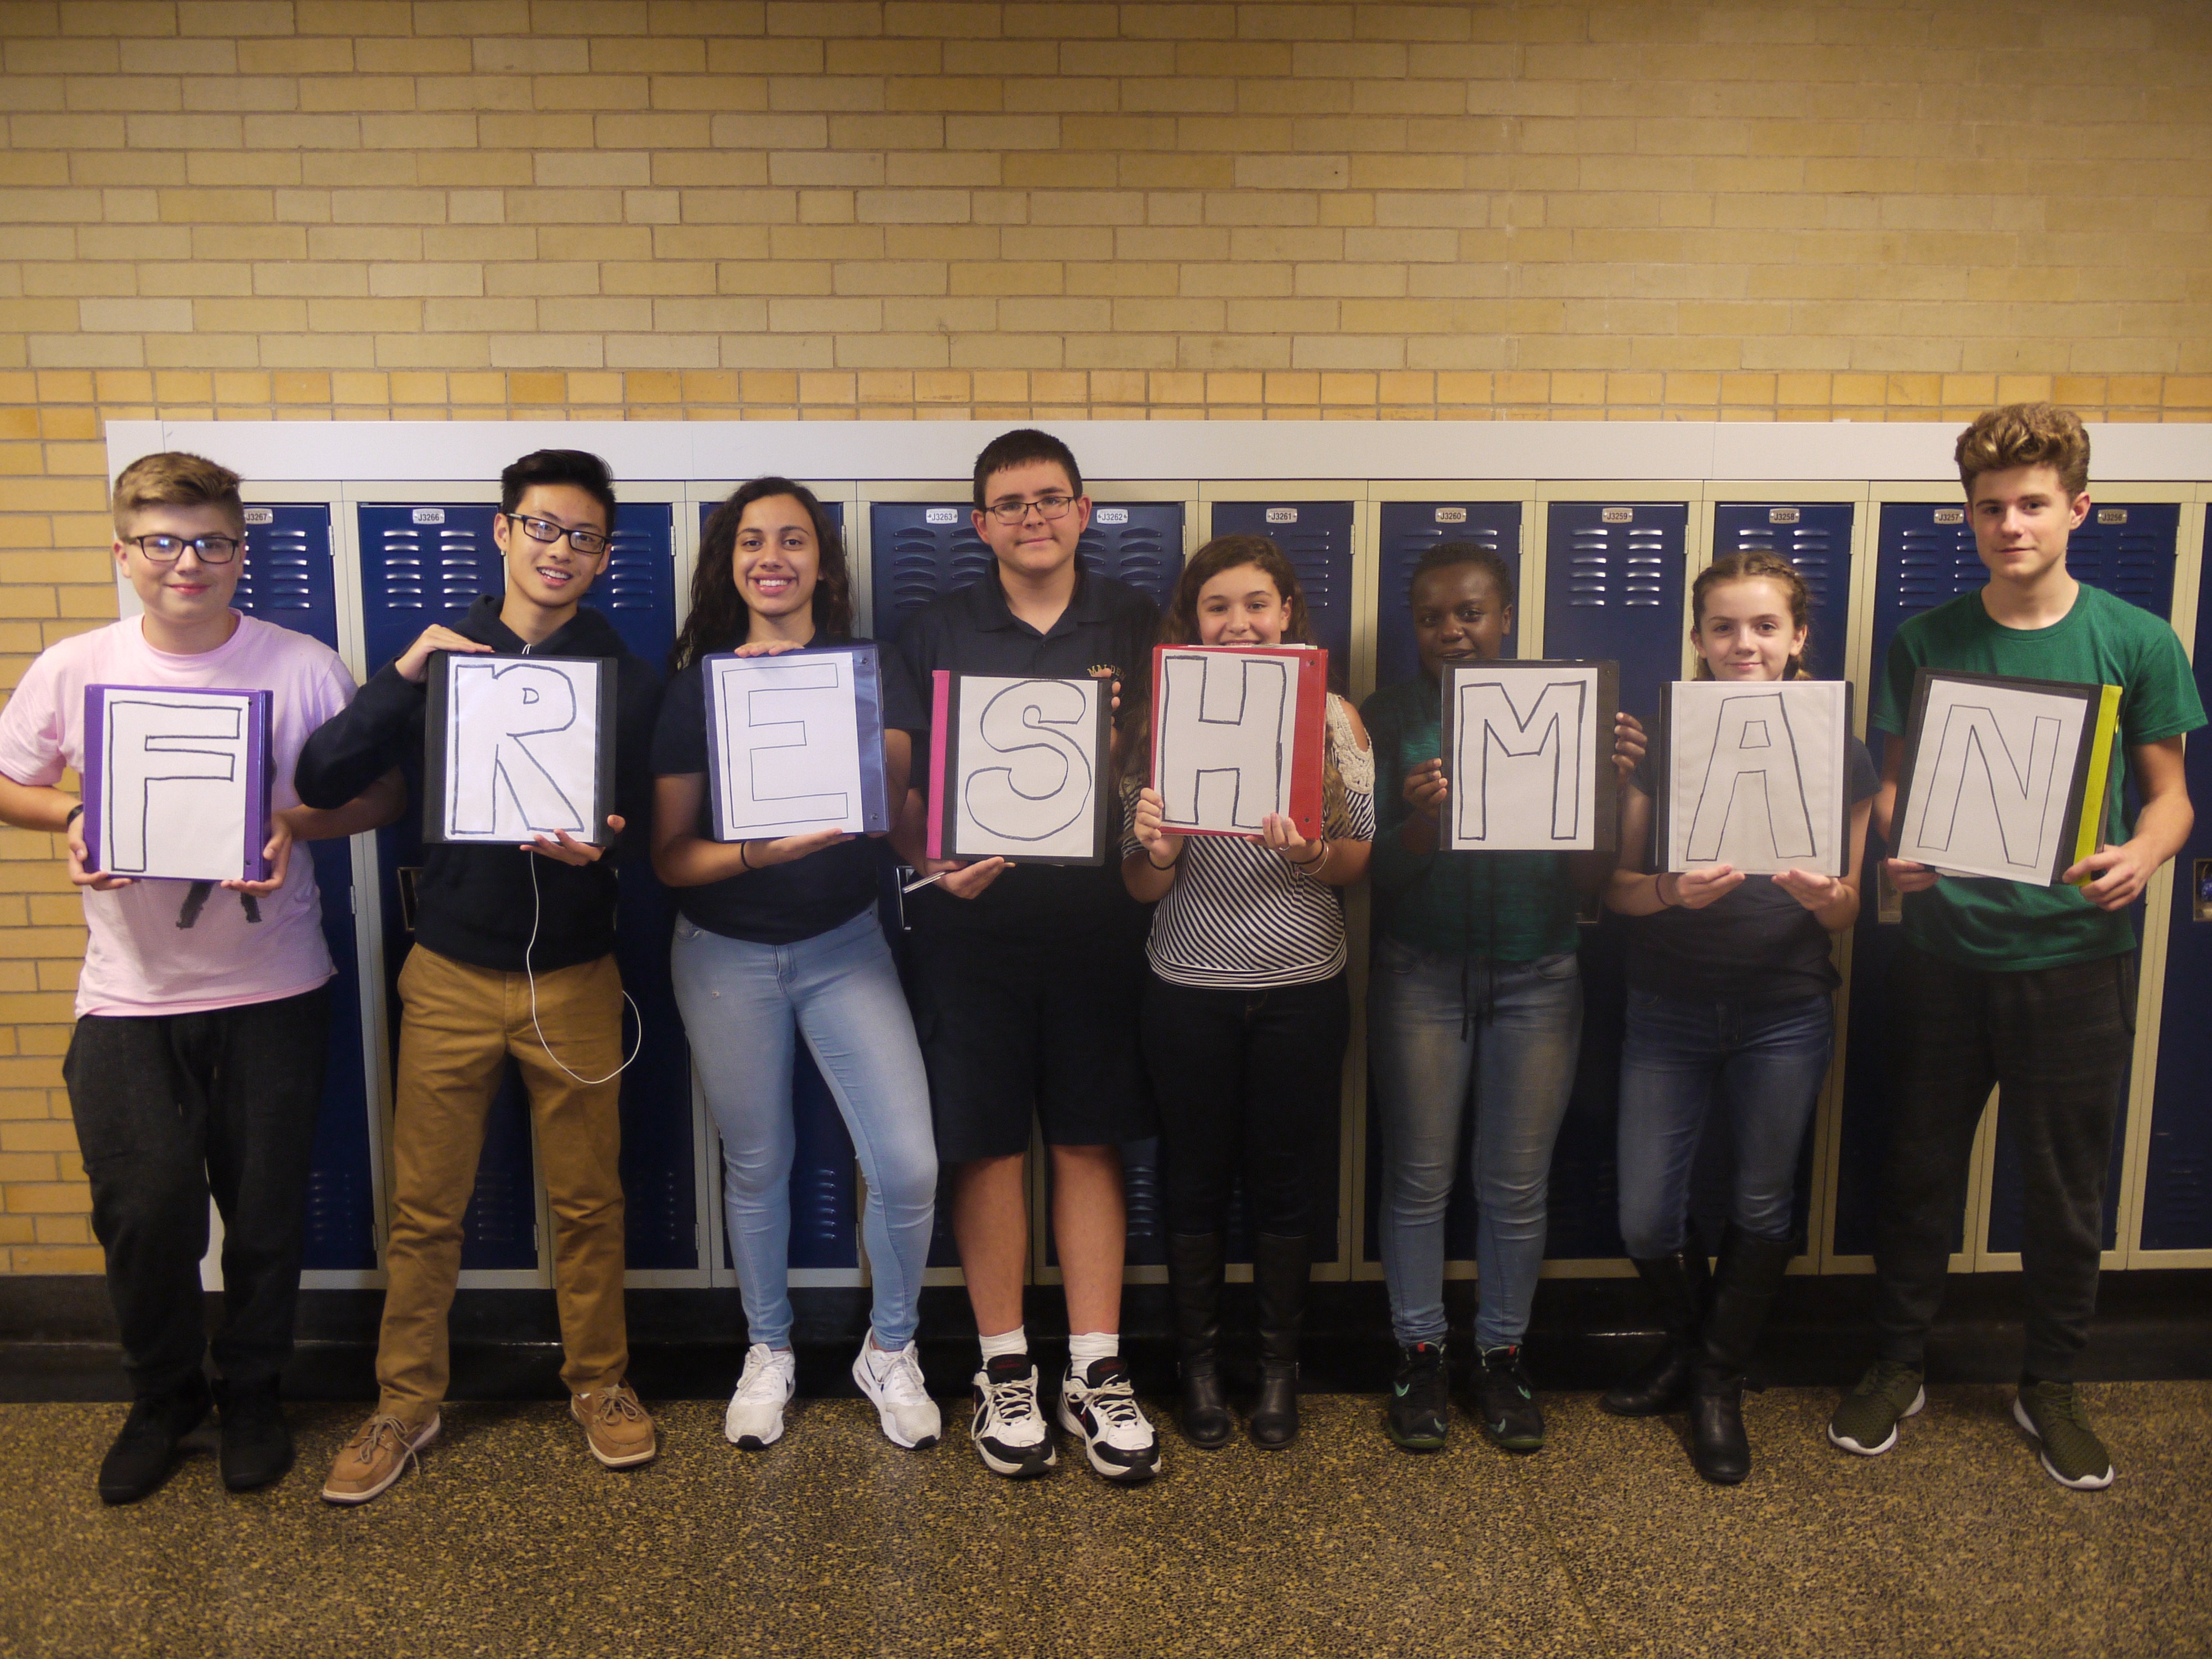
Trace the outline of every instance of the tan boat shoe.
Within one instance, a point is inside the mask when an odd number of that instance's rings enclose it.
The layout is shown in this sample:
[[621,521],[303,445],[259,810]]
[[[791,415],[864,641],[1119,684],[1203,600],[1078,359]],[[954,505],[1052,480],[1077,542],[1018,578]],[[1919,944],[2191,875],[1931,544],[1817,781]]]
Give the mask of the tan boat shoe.
[[411,1423],[387,1413],[369,1418],[335,1460],[322,1492],[324,1499],[337,1504],[360,1504],[376,1498],[397,1481],[421,1449],[437,1436],[442,1423],[435,1411],[424,1421]]
[[583,1426],[591,1454],[604,1466],[611,1468],[632,1467],[651,1461],[658,1452],[655,1425],[626,1382],[573,1396],[571,1413]]

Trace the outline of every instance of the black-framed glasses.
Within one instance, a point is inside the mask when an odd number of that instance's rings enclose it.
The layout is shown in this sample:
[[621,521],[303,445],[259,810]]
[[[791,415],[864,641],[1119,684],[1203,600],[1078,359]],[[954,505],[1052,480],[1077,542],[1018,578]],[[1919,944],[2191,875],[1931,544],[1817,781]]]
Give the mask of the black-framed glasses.
[[220,565],[232,562],[243,544],[241,538],[214,534],[189,538],[166,534],[155,533],[124,538],[136,544],[143,556],[156,562],[169,563],[177,561],[188,548],[204,565]]
[[572,549],[580,556],[594,557],[606,551],[611,544],[608,536],[598,530],[585,526],[568,526],[547,519],[504,512],[503,516],[511,522],[519,524],[532,539],[542,544],[551,544],[566,536]]
[[1065,517],[1073,507],[1075,497],[1062,494],[1049,494],[1031,501],[1004,500],[989,504],[986,510],[998,523],[1010,526],[1022,523],[1033,507],[1046,521],[1057,520]]

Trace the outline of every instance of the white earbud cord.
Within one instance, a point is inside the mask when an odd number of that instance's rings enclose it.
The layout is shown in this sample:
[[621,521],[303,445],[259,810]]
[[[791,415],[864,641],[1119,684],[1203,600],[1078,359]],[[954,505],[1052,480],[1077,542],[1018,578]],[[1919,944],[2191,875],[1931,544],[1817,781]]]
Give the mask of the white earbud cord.
[[642,1016],[625,988],[622,995],[637,1024],[637,1036],[629,1054],[616,1070],[599,1079],[585,1079],[562,1062],[546,1041],[538,1021],[538,999],[531,959],[542,917],[542,906],[538,878],[538,853],[525,853],[530,866],[533,895],[533,923],[529,942],[526,948],[526,974],[529,986],[533,1030],[549,1057],[559,1069],[582,1085],[596,1086],[616,1079],[633,1063],[642,1048]]

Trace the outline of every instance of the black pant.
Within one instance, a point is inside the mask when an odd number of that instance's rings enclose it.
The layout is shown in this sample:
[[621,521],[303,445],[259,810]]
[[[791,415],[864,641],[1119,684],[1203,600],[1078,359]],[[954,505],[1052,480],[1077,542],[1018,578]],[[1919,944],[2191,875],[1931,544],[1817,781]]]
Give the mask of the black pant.
[[1160,1118],[1167,1224],[1174,1233],[1199,1234],[1224,1231],[1232,1175],[1242,1166],[1249,1212],[1257,1233],[1285,1237],[1306,1237],[1316,1230],[1316,1170],[1326,1165],[1340,1132],[1341,1071],[1350,1020],[1345,977],[1340,974],[1324,981],[1284,987],[1244,989],[1195,988],[1151,978],[1145,989],[1140,1030]]
[[151,1017],[85,1016],[77,1021],[63,1068],[93,1200],[93,1226],[106,1254],[106,1279],[135,1394],[143,1398],[174,1390],[201,1368],[209,1346],[198,1265],[207,1249],[210,1193],[223,1219],[223,1317],[212,1345],[217,1369],[234,1382],[273,1380],[289,1357],[304,1239],[306,1194],[328,1048],[331,995],[326,987],[302,995],[201,1013]]
[[2025,1188],[2022,1267],[2028,1298],[2026,1369],[2036,1376],[2069,1382],[2095,1306],[2108,1160],[2131,1044],[2136,977],[2132,955],[2045,969],[2008,972],[1966,969],[1907,947],[1901,967],[1902,1045],[1876,1216],[1877,1320],[1882,1357],[1918,1366],[1942,1296],[1978,1126],[1992,1085],[2000,1088],[2001,1129],[2017,1148]]

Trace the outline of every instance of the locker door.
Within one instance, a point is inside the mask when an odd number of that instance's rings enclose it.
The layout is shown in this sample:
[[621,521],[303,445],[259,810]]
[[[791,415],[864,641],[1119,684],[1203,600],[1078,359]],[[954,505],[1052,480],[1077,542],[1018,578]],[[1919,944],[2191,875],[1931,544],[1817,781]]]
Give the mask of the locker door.
[[1329,651],[1332,678],[1339,686],[1349,684],[1352,665],[1353,502],[1346,501],[1303,501],[1286,503],[1247,501],[1212,503],[1210,535],[1251,534],[1266,536],[1278,544],[1297,573],[1307,602],[1315,641]]
[[[373,672],[390,663],[428,626],[483,594],[504,592],[504,571],[491,532],[495,503],[364,504],[357,509],[366,658]],[[532,1270],[538,1266],[537,1212],[527,1103],[510,1063],[506,1082],[489,1115],[476,1185],[466,1218],[462,1264],[465,1270]],[[413,879],[422,859],[419,760],[408,767],[412,805],[402,820],[378,833],[386,998],[395,1055],[400,1023],[396,981],[412,938]]]
[[[2159,1048],[2142,1211],[2140,1244],[2144,1250],[2212,1249],[2212,1101],[2208,1101],[2206,1079],[2212,1077],[2212,1025],[2201,1013],[2212,1001],[2212,740],[2199,732],[2186,744],[2186,769],[2191,797],[2200,806],[2197,823],[2176,863]],[[2199,696],[2212,700],[2212,585],[2199,587],[2195,677]]]
[[1716,505],[1712,551],[1716,559],[1729,553],[1755,550],[1778,552],[1790,561],[1806,583],[1812,599],[1809,648],[1812,671],[1823,678],[1842,678],[1849,656],[1849,610],[1855,504],[1848,502],[1723,502]]
[[[1879,867],[1887,851],[1878,832],[1869,828],[1865,854],[1865,896],[1854,937],[1833,1238],[1837,1254],[1863,1255],[1872,1252],[1875,1206],[1893,1068],[1891,1040],[1899,1014],[1891,994],[1902,945],[1901,928],[1881,920],[1883,896]],[[1905,620],[1984,585],[1986,575],[1963,507],[1921,502],[1887,502],[1880,507],[1871,676],[1879,683],[1895,630]],[[1868,734],[1877,767],[1882,763],[1884,739]],[[1957,1248],[1966,1248],[1962,1211]]]
[[[797,1047],[793,1069],[792,1094],[796,1145],[790,1188],[792,1222],[787,1247],[789,1265],[794,1268],[855,1269],[860,1264],[854,1152],[835,1101],[803,1041]],[[842,532],[845,526],[843,501],[822,503]],[[707,501],[697,504],[701,532],[720,502]],[[734,1267],[729,1240],[724,1239],[721,1266]],[[686,1051],[684,1081],[688,1126],[689,1058]],[[660,954],[662,976],[667,977],[665,942]],[[690,1179],[687,1145],[684,1180]],[[671,1001],[669,1013],[681,1021]]]
[[[364,1071],[350,843],[332,839],[307,844],[323,904],[324,931],[337,974],[332,981],[329,1059],[308,1186],[305,1268],[372,1270],[377,1264],[368,1091]],[[331,519],[327,505],[313,504],[247,507],[246,542],[234,605],[243,612],[306,634],[336,651],[338,646]]]
[[[1426,550],[1446,542],[1471,541],[1498,552],[1518,582],[1521,504],[1516,501],[1486,501],[1457,502],[1391,501],[1380,506],[1381,565],[1376,687],[1387,687],[1413,676],[1419,665],[1410,615],[1410,588],[1415,568]],[[1510,654],[1519,654],[1517,633],[1507,641]],[[1510,603],[1517,600],[1517,587],[1505,596]]]
[[[1677,678],[1680,670],[1688,509],[1685,502],[1560,501],[1548,507],[1543,656],[1618,660],[1622,704],[1650,725],[1657,707],[1659,685]],[[1618,1080],[1626,996],[1620,919],[1601,908],[1597,926],[1585,929],[1580,956],[1586,1009],[1577,1079],[1551,1164],[1547,1255],[1556,1258],[1620,1255],[1615,1156]],[[1470,1236],[1474,1206],[1463,1206]]]
[[[2069,538],[2068,571],[2077,579],[2166,617],[2170,617],[2180,511],[2179,503],[2128,503],[2093,507],[2087,520]],[[2010,1138],[2001,1133],[1996,1149],[1986,1244],[1990,1252],[2017,1253],[2024,1237],[2024,1188],[2017,1152]],[[2108,1174],[2101,1242],[2106,1249],[2117,1248],[2127,1129],[2125,1109],[2116,1121]],[[2143,934],[2144,907],[2140,902],[2130,909],[2130,923],[2139,941]],[[2129,811],[2135,810],[2135,791],[2130,786]],[[2123,1077],[2124,1101],[2129,1080]]]

